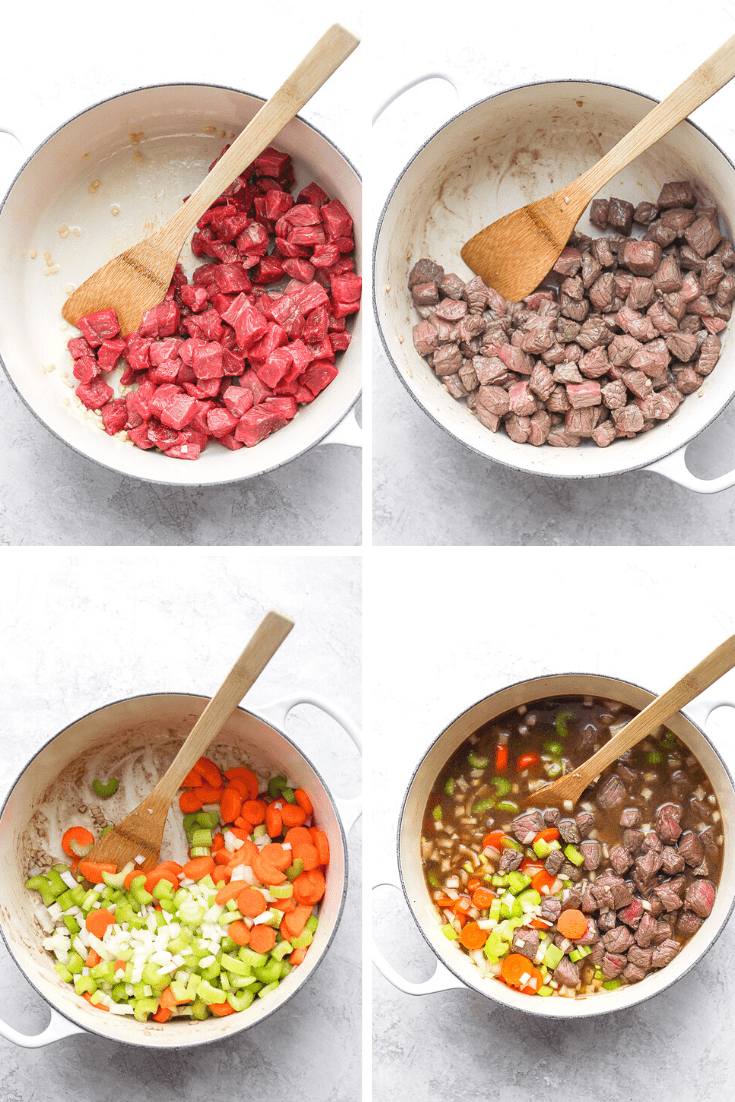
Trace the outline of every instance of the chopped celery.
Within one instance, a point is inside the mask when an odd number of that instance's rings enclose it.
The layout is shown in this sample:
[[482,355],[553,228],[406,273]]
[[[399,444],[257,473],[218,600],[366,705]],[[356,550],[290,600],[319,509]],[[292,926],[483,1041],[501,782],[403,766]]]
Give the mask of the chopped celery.
[[444,791],[446,795],[451,796],[454,794],[456,783],[455,779],[450,777],[446,781],[444,785]]
[[456,940],[459,936],[454,928],[452,924],[448,923],[441,927],[443,933],[447,939],[452,940]]
[[434,821],[442,821],[442,809],[440,804],[434,807],[432,814]]
[[97,779],[92,780],[92,787],[94,791],[99,798],[108,798],[115,794],[119,787],[119,779],[113,776],[107,783],[103,782]]
[[486,797],[477,801],[476,801],[471,810],[473,815],[480,815],[484,814],[495,806],[495,800],[491,797]]
[[584,861],[584,856],[577,847],[572,844],[568,844],[564,850],[564,855],[570,862],[576,866],[581,866]]
[[524,873],[517,871],[513,871],[508,874],[508,886],[513,895],[517,895],[531,884],[531,878]]
[[574,713],[570,711],[563,711],[558,713],[555,720],[555,727],[558,738],[567,738],[569,734],[568,721],[574,719]]
[[539,838],[531,845],[536,856],[541,859],[545,859],[551,851],[550,844],[544,838]]
[[513,801],[504,799],[497,802],[496,807],[499,812],[517,813],[519,810],[519,805]]
[[489,760],[487,757],[476,754],[473,749],[468,755],[468,763],[474,768],[479,769],[483,769],[487,767]]
[[544,963],[548,969],[553,970],[558,966],[564,955],[564,952],[552,942],[550,941],[546,949],[544,956]]
[[492,782],[495,787],[497,796],[502,798],[511,792],[511,782],[506,778],[499,776],[492,778]]

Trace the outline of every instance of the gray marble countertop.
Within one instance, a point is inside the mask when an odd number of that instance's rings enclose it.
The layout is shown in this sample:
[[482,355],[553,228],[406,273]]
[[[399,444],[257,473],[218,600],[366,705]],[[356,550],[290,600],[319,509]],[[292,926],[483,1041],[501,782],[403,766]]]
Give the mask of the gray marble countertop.
[[[707,0],[696,20],[683,0],[624,1],[610,13],[575,0],[551,17],[548,4],[533,0],[523,6],[524,31],[519,31],[516,6],[483,5],[450,20],[437,0],[426,0],[419,20],[411,8],[393,13],[391,34],[376,39],[370,62],[376,74],[373,110],[396,90],[427,73],[446,74],[458,87],[437,79],[419,85],[390,105],[374,125],[371,197],[373,224],[377,219],[392,184],[416,149],[444,122],[464,106],[508,87],[540,80],[576,77],[620,84],[660,98],[735,31],[735,6],[731,0]],[[382,545],[730,544],[735,533],[735,489],[708,496],[689,491],[655,474],[643,472],[590,481],[556,480],[522,473],[478,457],[437,426],[413,400],[394,373],[376,331],[373,341],[373,413],[374,543]],[[690,447],[686,459],[693,472],[703,479],[726,473],[735,466],[735,409],[731,406]],[[735,157],[732,85],[693,113],[694,119],[731,157]],[[639,36],[618,30],[655,27],[656,47],[643,46]]]
[[[358,545],[361,539],[361,449],[336,445],[317,447],[280,469],[251,480],[217,488],[190,489],[160,486],[115,474],[100,467],[65,446],[31,415],[0,369],[0,403],[3,409],[4,456],[0,474],[0,544],[87,545]],[[142,85],[181,81],[228,85],[261,95],[269,95],[334,18],[343,17],[343,4],[322,0],[305,27],[304,9],[293,0],[283,0],[278,9],[278,46],[273,46],[273,16],[268,8],[252,8],[242,14],[243,32],[235,49],[191,39],[204,11],[194,0],[181,0],[174,12],[167,5],[131,0],[120,13],[106,6],[92,17],[83,5],[60,7],[47,0],[14,14],[14,36],[30,46],[7,52],[0,81],[3,103],[1,125],[20,139],[23,153],[7,135],[0,135],[0,194],[4,191],[21,163],[50,132],[74,115],[105,98]],[[362,127],[355,122],[355,88],[361,86],[361,50],[300,113],[330,137],[360,170],[363,156]],[[139,39],[133,42],[133,27],[142,29]],[[358,11],[351,16],[353,26],[361,19]]]
[[[4,598],[3,634],[0,643],[4,712],[0,749],[3,763],[0,802],[32,754],[64,726],[90,710],[128,695],[165,690],[211,694],[268,607],[280,607],[294,618],[297,626],[251,692],[253,709],[303,688],[322,694],[360,719],[360,570],[357,558],[308,558],[230,551],[180,550],[174,558],[161,549],[63,552],[52,557],[42,549],[5,549],[0,566]],[[309,982],[271,1018],[231,1038],[195,1049],[145,1052],[91,1035],[75,1036],[37,1050],[19,1048],[1,1038],[0,1102],[139,1100],[155,1097],[164,1102],[193,1102],[211,1096],[224,1100],[293,1095],[315,1102],[353,1102],[360,1093],[361,968],[360,959],[361,831],[359,821],[349,836],[349,888],[345,909],[332,945]],[[298,706],[287,719],[286,731],[320,770],[335,797],[353,797],[360,791],[360,758],[340,726],[311,706]],[[1,1018],[24,1033],[37,1034],[48,1023],[49,1007],[24,978],[0,940]],[[195,577],[198,599],[189,597]]]
[[[508,552],[465,549],[461,565],[462,589],[457,588],[457,556],[451,549],[428,550],[419,564],[413,551],[393,551],[377,578],[367,582],[366,603],[378,623],[390,615],[394,628],[371,663],[371,676],[366,685],[373,755],[370,860],[373,883],[389,878],[396,867],[395,842],[400,806],[414,770],[437,735],[467,707],[501,687],[533,676],[574,670],[607,673],[660,692],[735,629],[733,610],[723,608],[722,594],[731,591],[732,554],[714,549],[703,564],[684,552],[642,550],[622,567],[616,549],[576,552],[549,547],[543,552],[521,548],[513,551],[513,581],[508,585]],[[530,1102],[549,1097],[584,1098],[594,1102],[624,1102],[633,1097],[674,1098],[679,1102],[719,1102],[731,1088],[735,1059],[731,1040],[735,1026],[735,1001],[730,979],[735,961],[735,917],[731,917],[721,937],[688,975],[644,1005],[601,1018],[562,1024],[507,1010],[469,989],[414,997],[395,989],[373,968],[373,1081],[375,1102],[399,1102],[406,1097],[461,1102],[470,1098]],[[401,891],[382,887],[373,893],[374,935],[391,964],[408,979],[421,982],[433,974],[435,958],[414,923]],[[575,598],[558,610],[541,596],[529,603],[522,594],[545,591],[544,580],[561,585],[574,574],[574,591],[600,612],[574,615]],[[735,765],[732,707],[713,713],[706,729],[731,770]],[[730,674],[704,695],[709,701],[735,700],[735,674]],[[613,596],[621,615],[611,610],[601,579],[618,577]],[[683,572],[692,599],[682,620]]]

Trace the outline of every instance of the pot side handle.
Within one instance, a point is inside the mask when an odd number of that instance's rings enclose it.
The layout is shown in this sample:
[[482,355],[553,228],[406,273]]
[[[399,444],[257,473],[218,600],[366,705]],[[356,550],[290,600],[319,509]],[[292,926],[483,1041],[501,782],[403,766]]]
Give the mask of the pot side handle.
[[41,1033],[34,1035],[23,1034],[0,1019],[0,1036],[22,1048],[39,1048],[72,1035],[87,1032],[82,1028],[76,1025],[51,1008],[51,1017],[48,1025]]
[[698,698],[686,705],[683,711],[689,714],[694,721],[705,731],[709,718],[714,711],[721,707],[735,708],[735,703],[732,698],[707,697],[705,698]]
[[[438,960],[433,974],[427,981],[415,982],[407,980],[389,963],[373,938],[372,954],[374,965],[387,981],[403,993],[416,996],[435,993],[459,988],[465,990],[465,985],[456,977]],[[395,888],[400,892],[402,888],[393,880],[383,879],[373,885],[373,890],[383,886]]]
[[686,465],[686,452],[688,445],[684,446],[671,454],[649,465],[645,469],[661,475],[686,488],[701,494],[713,494],[731,488],[735,485],[735,470],[711,479],[702,479],[693,474]]
[[[325,697],[308,691],[300,691],[258,709],[259,714],[276,725],[284,726],[289,712],[299,704],[309,704],[322,710],[340,724],[352,740],[361,756],[362,753],[362,737],[360,729],[350,715]],[[352,799],[334,799],[346,833],[349,833],[352,827],[362,814],[362,798],[359,796]]]
[[0,199],[4,196],[14,180],[27,155],[25,147],[20,137],[7,126],[3,125],[0,129]]
[[339,444],[352,447],[363,448],[363,432],[357,421],[354,406],[342,420],[325,438],[320,441],[317,446],[332,444]]

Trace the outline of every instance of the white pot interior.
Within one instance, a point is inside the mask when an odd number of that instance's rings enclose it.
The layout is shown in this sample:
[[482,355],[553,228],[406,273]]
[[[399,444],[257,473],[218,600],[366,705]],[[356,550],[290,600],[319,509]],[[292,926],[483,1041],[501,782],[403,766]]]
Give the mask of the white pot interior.
[[702,733],[680,713],[666,725],[689,746],[704,768],[713,785],[721,811],[725,850],[722,875],[711,915],[670,964],[638,983],[586,998],[535,998],[521,994],[492,978],[484,978],[469,957],[442,934],[423,876],[420,846],[423,812],[435,779],[450,756],[467,737],[484,724],[518,705],[550,696],[588,694],[619,701],[642,710],[656,695],[623,681],[603,676],[570,674],[543,677],[514,685],[482,700],[458,717],[432,745],[418,768],[407,793],[400,824],[399,855],[403,883],[412,912],[426,940],[443,963],[468,986],[506,1006],[546,1018],[580,1018],[632,1006],[662,991],[689,970],[717,938],[730,914],[735,896],[735,863],[733,859],[735,812],[735,790],[722,760]]
[[[260,777],[282,773],[308,791],[314,806],[316,821],[327,834],[331,851],[326,891],[319,910],[319,926],[305,959],[267,998],[256,1000],[247,1011],[222,1018],[140,1023],[131,1018],[101,1012],[90,1005],[53,971],[54,956],[42,948],[43,931],[33,915],[40,899],[23,885],[36,870],[32,852],[40,848],[57,860],[64,859],[60,838],[67,826],[79,824],[95,830],[89,809],[98,805],[109,821],[118,821],[149,793],[208,702],[195,696],[163,694],[124,700],[87,715],[53,738],[29,764],[11,791],[0,819],[0,835],[4,841],[0,855],[0,926],[14,958],[33,985],[56,1008],[80,1026],[116,1040],[162,1048],[174,1048],[208,1042],[256,1024],[275,1011],[306,981],[329,946],[341,914],[346,880],[346,857],[341,826],[327,790],[313,767],[284,735],[257,716],[241,710],[235,712],[208,753],[225,768],[239,764],[249,765]],[[161,858],[181,860],[186,852],[180,812],[175,803],[167,821]],[[107,800],[98,800],[90,785],[95,777],[106,780],[113,775],[120,779],[119,793]],[[80,814],[78,807],[86,805],[89,811]]]
[[[452,398],[413,347],[412,330],[418,319],[406,288],[409,269],[420,257],[428,257],[467,280],[473,274],[460,258],[463,242],[495,219],[576,179],[605,153],[651,109],[654,101],[626,89],[571,80],[516,88],[479,103],[448,123],[420,150],[399,179],[385,209],[375,248],[375,304],[383,341],[399,375],[415,399],[438,424],[476,452],[519,469],[556,477],[589,477],[618,473],[651,463],[686,443],[725,408],[735,389],[735,341],[732,324],[722,332],[722,359],[697,393],[689,397],[669,420],[633,440],[619,440],[606,449],[590,444],[568,449],[515,444],[502,429],[493,435],[462,403]],[[599,194],[638,201],[655,201],[664,181],[690,179],[701,198],[717,203],[727,233],[735,224],[735,170],[721,151],[697,128],[685,121],[619,174]],[[599,236],[585,213],[579,224],[579,231]]]
[[[143,451],[126,442],[107,436],[79,405],[73,390],[61,380],[62,370],[76,386],[66,343],[78,331],[64,322],[61,313],[68,285],[77,285],[108,260],[163,223],[200,182],[227,140],[240,132],[262,106],[262,100],[237,91],[202,85],[167,85],[133,91],[104,102],[68,122],[39,148],[14,182],[0,214],[0,270],[5,296],[0,322],[0,356],[19,394],[55,434],[86,456],[120,472],[156,482],[189,485],[226,482],[254,476],[291,460],[319,441],[339,423],[359,395],[361,378],[360,315],[347,322],[354,335],[349,349],[338,357],[339,376],[310,405],[301,407],[294,421],[258,445],[233,452],[212,440],[197,462],[175,461],[154,450]],[[353,168],[328,140],[297,117],[284,127],[275,144],[293,157],[297,191],[313,179],[344,204],[355,221],[355,268],[360,271],[361,241],[361,183]],[[181,259],[188,276],[200,262],[186,245]],[[46,251],[60,272],[44,276]],[[62,226],[71,227],[67,237],[58,234]],[[57,368],[45,374],[42,368],[52,363]]]

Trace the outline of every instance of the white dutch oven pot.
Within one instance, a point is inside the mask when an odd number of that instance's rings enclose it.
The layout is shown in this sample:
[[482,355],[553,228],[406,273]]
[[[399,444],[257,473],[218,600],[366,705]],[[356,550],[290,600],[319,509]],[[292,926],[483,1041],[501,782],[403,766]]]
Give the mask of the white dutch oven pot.
[[[348,715],[321,696],[301,691],[254,712],[237,709],[210,750],[214,755],[221,746],[224,760],[244,761],[260,772],[283,773],[310,793],[317,822],[327,834],[331,851],[324,898],[320,904],[318,928],[306,958],[267,998],[255,1001],[247,1012],[201,1022],[139,1023],[131,1018],[95,1010],[53,971],[53,956],[42,948],[43,932],[33,916],[33,896],[25,887],[22,854],[28,841],[30,819],[41,810],[52,825],[41,844],[53,855],[61,855],[62,824],[58,822],[59,776],[74,762],[86,771],[81,793],[88,793],[93,776],[119,775],[124,802],[116,810],[111,801],[104,802],[106,814],[120,817],[150,791],[156,779],[142,762],[150,760],[151,746],[167,765],[207,704],[207,699],[192,695],[156,694],[122,700],[88,714],[57,734],[39,751],[14,783],[0,815],[0,931],[12,956],[28,980],[52,1007],[50,1025],[38,1036],[26,1036],[0,1020],[0,1035],[24,1047],[39,1047],[67,1036],[85,1031],[126,1043],[168,1049],[203,1044],[245,1030],[275,1013],[313,974],[333,940],[343,909],[348,883],[346,834],[360,815],[360,799],[334,800],[316,768],[281,730],[291,709],[304,702],[316,706],[339,722],[359,750],[361,744],[360,731]],[[180,815],[172,811],[163,844],[181,842]]]
[[[712,493],[735,485],[735,471],[706,481],[691,475],[685,463],[686,446],[720,414],[735,393],[735,322],[723,332],[722,358],[696,395],[688,397],[672,417],[641,436],[602,448],[593,445],[564,449],[516,444],[502,431],[493,434],[445,390],[413,346],[412,331],[417,319],[407,288],[408,271],[418,258],[429,257],[467,280],[473,274],[460,258],[460,246],[476,232],[497,218],[572,181],[601,157],[652,108],[655,101],[631,90],[584,81],[561,81],[516,87],[476,103],[447,122],[414,155],[396,181],[380,216],[374,246],[374,308],[384,348],[398,375],[414,399],[438,425],[476,453],[519,470],[557,478],[592,478],[647,468],[701,493]],[[632,201],[655,200],[664,181],[691,179],[701,197],[716,203],[730,236],[735,225],[735,168],[724,152],[695,125],[686,120],[614,178],[603,191]],[[600,234],[584,215],[577,228],[595,237]]]
[[[469,735],[507,711],[546,697],[587,694],[622,702],[641,711],[656,695],[627,681],[594,674],[564,674],[546,676],[514,684],[480,701],[459,716],[435,740],[416,769],[405,797],[399,820],[397,856],[400,883],[412,914],[423,936],[438,959],[434,975],[424,983],[407,982],[386,959],[378,946],[374,946],[374,962],[385,978],[406,994],[418,995],[458,988],[469,988],[503,1006],[546,1018],[575,1019],[599,1015],[634,1006],[661,992],[685,975],[717,940],[735,904],[735,791],[728,768],[702,729],[680,712],[666,724],[694,752],[712,783],[722,815],[725,860],[713,910],[705,923],[670,964],[641,982],[584,999],[542,998],[526,996],[491,977],[485,978],[471,959],[443,935],[423,877],[420,842],[423,813],[434,782],[447,760]],[[704,724],[712,711],[730,701],[706,702],[701,700],[688,707]],[[398,882],[386,879],[380,883],[399,887]]]
[[[31,410],[59,438],[90,459],[121,473],[154,482],[189,486],[221,484],[252,477],[283,465],[319,443],[359,444],[360,433],[352,411],[361,387],[361,321],[357,314],[350,347],[338,358],[339,375],[313,403],[300,409],[294,421],[258,445],[233,452],[212,441],[197,462],[173,461],[153,450],[145,452],[94,427],[70,399],[73,393],[58,376],[64,369],[74,383],[66,341],[78,331],[64,325],[60,311],[66,297],[65,286],[80,283],[106,261],[164,222],[195,188],[226,141],[215,132],[237,134],[254,116],[264,101],[233,89],[209,85],[175,84],[140,88],[109,99],[75,117],[46,139],[17,174],[0,209],[0,277],[3,293],[0,314],[0,357],[14,387]],[[275,144],[293,157],[297,190],[313,179],[346,207],[355,221],[356,269],[361,270],[361,183],[356,171],[343,154],[316,128],[297,117],[285,126]],[[201,263],[186,246],[181,257],[188,274]],[[58,274],[44,276],[46,251],[59,266]],[[56,364],[56,370],[44,374],[42,365]],[[71,231],[63,238],[57,230],[66,225]]]

